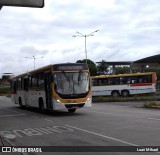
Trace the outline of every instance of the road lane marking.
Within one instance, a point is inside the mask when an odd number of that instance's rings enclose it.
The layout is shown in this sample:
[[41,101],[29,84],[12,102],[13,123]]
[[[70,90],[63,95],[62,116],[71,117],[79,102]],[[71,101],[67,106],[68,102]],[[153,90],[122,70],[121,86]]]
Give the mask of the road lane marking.
[[104,138],[119,142],[121,142],[121,143],[133,146],[139,146],[139,145],[132,143],[122,140],[112,137],[104,135],[98,133],[83,129],[69,125],[65,125],[68,127],[79,130],[84,132],[89,133],[93,135],[94,135]]
[[150,120],[155,120],[160,121],[160,119],[154,118],[146,118]]
[[2,135],[2,137],[10,139],[15,139],[16,137],[20,138],[28,136],[30,137],[33,136],[41,136],[49,134],[57,134],[70,133],[74,132],[74,129],[71,128],[66,126],[47,126],[43,127],[35,128],[30,128],[20,129],[10,130],[0,131],[0,135]]
[[16,116],[25,115],[27,114],[15,114],[13,115],[0,115],[0,117],[11,117]]
[[11,110],[4,108],[0,107],[0,109],[2,109],[16,113],[21,114],[22,114],[22,113],[12,110]]
[[40,118],[36,116],[32,116],[32,117],[38,119],[36,118]]
[[92,111],[88,111],[91,112],[97,113],[108,114],[114,114],[112,113],[104,112]]
[[46,119],[45,120],[49,122],[54,122],[52,120]]

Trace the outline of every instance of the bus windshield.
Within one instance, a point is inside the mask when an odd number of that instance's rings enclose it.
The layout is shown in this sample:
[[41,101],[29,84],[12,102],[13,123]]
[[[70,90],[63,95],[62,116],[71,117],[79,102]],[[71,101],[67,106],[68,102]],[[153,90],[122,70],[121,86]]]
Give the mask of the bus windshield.
[[55,90],[58,94],[65,95],[73,95],[84,94],[88,92],[89,90],[89,73],[87,72],[83,72],[79,71],[81,72],[60,72],[54,73],[54,86]]

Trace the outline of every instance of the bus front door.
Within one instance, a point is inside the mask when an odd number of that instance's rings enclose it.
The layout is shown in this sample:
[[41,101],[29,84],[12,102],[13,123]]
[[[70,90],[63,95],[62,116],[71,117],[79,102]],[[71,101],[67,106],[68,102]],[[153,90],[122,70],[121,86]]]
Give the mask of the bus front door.
[[25,106],[28,106],[29,105],[28,94],[29,81],[28,78],[25,78],[24,81],[24,89],[23,87],[24,91],[24,94],[23,94]]
[[52,82],[51,77],[52,79],[51,74],[52,73],[45,73],[45,88],[46,102],[46,108],[49,109],[53,109],[52,96]]

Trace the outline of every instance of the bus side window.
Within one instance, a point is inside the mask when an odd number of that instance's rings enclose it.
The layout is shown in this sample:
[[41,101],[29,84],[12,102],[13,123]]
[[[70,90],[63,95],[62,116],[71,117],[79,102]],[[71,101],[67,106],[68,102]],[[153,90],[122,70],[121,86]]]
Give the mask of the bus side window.
[[112,85],[114,84],[114,78],[110,78],[109,80],[109,84]]
[[103,79],[99,79],[98,81],[98,85],[101,86],[103,86]]
[[152,83],[152,75],[147,75],[147,81],[148,83]]
[[124,77],[120,77],[120,84],[125,84],[126,78]]
[[142,83],[142,82],[146,83],[146,80],[142,79],[143,77],[140,76],[138,81],[140,82],[138,83]]
[[98,80],[96,79],[92,79],[93,86],[97,86],[98,84]]
[[150,75],[147,75],[143,76],[143,82],[146,83],[151,83],[152,81],[152,76]]
[[38,82],[37,75],[32,75],[32,88],[37,88],[38,86]]
[[103,79],[103,85],[108,85],[109,84],[109,80],[107,79]]
[[38,77],[38,87],[40,88],[44,88],[44,73],[40,73]]
[[134,83],[140,83],[138,81],[138,77],[134,76],[133,75],[131,82]]
[[119,85],[120,83],[120,78],[118,77],[114,78],[112,79],[114,79],[114,83],[112,84]]
[[131,82],[131,77],[126,77],[126,84],[130,84]]
[[16,82],[17,84],[17,89],[20,89],[18,90],[22,89],[22,79],[20,78],[18,78]]

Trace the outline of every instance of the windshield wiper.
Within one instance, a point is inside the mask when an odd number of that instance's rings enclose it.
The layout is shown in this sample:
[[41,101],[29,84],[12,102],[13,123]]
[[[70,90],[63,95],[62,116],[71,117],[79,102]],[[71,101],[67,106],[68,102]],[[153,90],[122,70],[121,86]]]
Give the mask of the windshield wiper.
[[70,83],[70,79],[64,71],[62,72],[66,80],[69,81],[69,85]]
[[79,71],[78,78],[78,86],[81,79],[82,71]]

